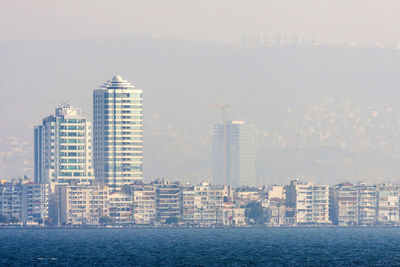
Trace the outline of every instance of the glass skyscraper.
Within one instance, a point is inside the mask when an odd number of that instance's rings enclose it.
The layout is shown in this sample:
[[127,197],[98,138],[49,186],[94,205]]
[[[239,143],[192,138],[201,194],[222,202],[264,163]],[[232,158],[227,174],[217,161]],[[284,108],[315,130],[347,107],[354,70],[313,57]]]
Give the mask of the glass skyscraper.
[[35,182],[46,184],[50,184],[50,189],[53,190],[55,185],[59,184],[82,183],[86,183],[94,179],[93,174],[92,163],[91,124],[86,118],[82,116],[80,108],[75,108],[68,104],[59,106],[55,111],[55,114],[44,118],[42,125],[35,127],[34,132],[35,152],[34,150],[35,170]]
[[109,186],[113,191],[120,190],[123,184],[131,184],[136,181],[143,179],[143,162],[142,139],[142,90],[137,88],[117,74],[110,81],[106,81],[99,89],[94,90],[93,97],[93,103],[94,135],[93,143],[94,163],[95,176],[98,181]]
[[213,128],[213,179],[214,183],[221,184],[225,183],[234,186],[246,185],[250,186],[257,185],[255,170],[256,149],[255,136],[255,127],[251,124],[247,124],[243,121],[227,121],[225,127],[225,133],[224,130],[224,124],[215,124]]

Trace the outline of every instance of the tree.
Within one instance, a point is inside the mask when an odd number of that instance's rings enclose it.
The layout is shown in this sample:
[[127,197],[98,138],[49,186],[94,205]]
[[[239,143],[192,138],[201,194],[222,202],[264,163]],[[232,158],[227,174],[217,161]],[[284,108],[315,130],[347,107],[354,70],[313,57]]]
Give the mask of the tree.
[[105,225],[112,224],[113,221],[112,218],[111,218],[107,216],[103,216],[99,219],[99,223]]
[[177,217],[168,217],[165,221],[166,224],[177,224],[179,222],[179,218]]
[[0,223],[6,224],[7,222],[8,224],[8,220],[7,216],[3,215],[0,215]]
[[15,224],[19,222],[20,221],[19,218],[15,217],[12,217],[10,221],[10,223]]
[[259,202],[253,201],[255,202],[251,202],[246,205],[245,214],[245,216],[249,219],[250,223],[259,224],[263,224],[264,222],[264,220],[263,215],[264,217],[263,208],[261,202]]

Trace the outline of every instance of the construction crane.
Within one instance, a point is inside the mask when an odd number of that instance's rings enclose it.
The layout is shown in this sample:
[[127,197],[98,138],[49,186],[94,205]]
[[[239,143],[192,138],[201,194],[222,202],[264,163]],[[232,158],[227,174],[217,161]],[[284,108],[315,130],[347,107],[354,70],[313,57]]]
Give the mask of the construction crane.
[[227,184],[227,170],[226,172],[227,164],[227,156],[226,131],[226,112],[229,107],[229,105],[223,104],[219,104],[214,106],[222,110],[222,117],[223,135],[223,178],[224,184]]

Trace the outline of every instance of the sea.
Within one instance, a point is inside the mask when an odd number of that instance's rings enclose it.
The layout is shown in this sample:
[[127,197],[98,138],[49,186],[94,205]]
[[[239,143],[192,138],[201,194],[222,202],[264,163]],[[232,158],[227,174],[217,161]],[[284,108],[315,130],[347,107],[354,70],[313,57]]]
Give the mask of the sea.
[[400,266],[400,228],[389,227],[367,228],[316,227],[300,228],[148,228],[94,229],[0,229],[0,266]]

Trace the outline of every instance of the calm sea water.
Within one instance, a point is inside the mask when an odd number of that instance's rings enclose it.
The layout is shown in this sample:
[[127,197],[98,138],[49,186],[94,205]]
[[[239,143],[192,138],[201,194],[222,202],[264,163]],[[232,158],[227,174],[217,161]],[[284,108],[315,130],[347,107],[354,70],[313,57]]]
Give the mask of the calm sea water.
[[370,266],[381,266],[400,265],[400,228],[239,228],[233,229],[229,228],[209,229],[200,229],[0,229],[0,266],[15,265],[32,266],[51,265],[74,266],[84,265],[89,266],[123,266],[142,265],[149,266],[153,265],[162,266],[217,266],[221,265],[236,266],[258,265],[263,266],[349,266],[353,265]]

